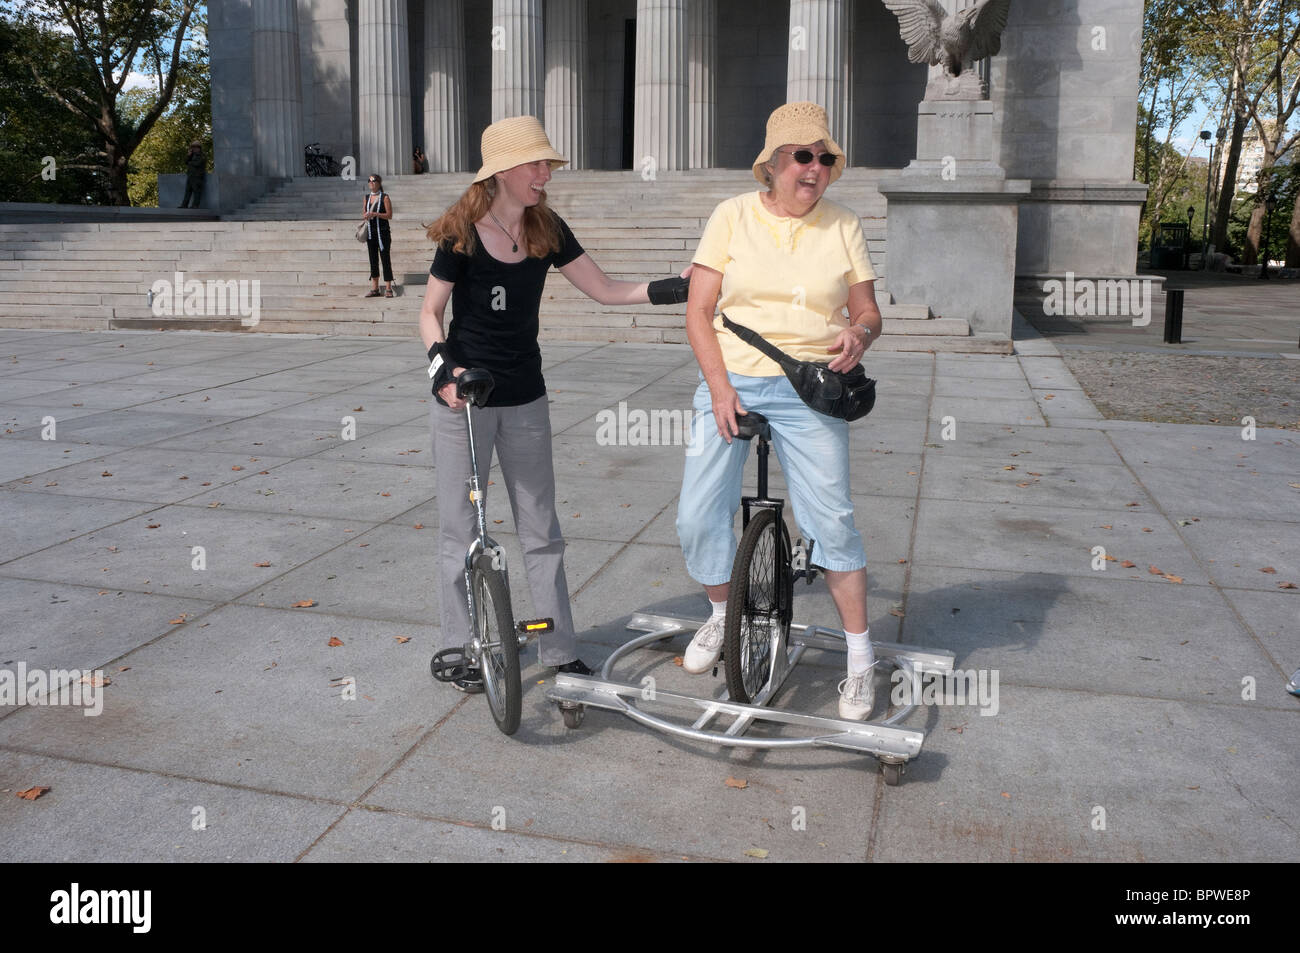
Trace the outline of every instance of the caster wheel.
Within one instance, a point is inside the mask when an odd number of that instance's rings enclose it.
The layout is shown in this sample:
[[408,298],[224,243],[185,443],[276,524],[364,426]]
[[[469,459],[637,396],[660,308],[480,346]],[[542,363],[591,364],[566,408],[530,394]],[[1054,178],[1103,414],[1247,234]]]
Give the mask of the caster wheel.
[[880,762],[881,774],[883,775],[886,786],[898,786],[901,782],[903,771],[903,763],[898,763]]
[[569,729],[576,729],[580,727],[584,719],[585,711],[583,706],[580,705],[572,707],[561,707],[561,712],[565,726]]

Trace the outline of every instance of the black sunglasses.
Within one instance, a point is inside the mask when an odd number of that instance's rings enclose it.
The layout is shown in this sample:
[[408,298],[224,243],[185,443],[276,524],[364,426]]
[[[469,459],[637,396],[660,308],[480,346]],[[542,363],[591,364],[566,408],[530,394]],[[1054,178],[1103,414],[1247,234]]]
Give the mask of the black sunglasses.
[[778,149],[777,151],[792,156],[798,164],[803,165],[809,164],[815,159],[822,165],[828,167],[834,166],[838,157],[834,154],[827,151],[815,156],[810,150],[800,150],[793,152],[787,152]]

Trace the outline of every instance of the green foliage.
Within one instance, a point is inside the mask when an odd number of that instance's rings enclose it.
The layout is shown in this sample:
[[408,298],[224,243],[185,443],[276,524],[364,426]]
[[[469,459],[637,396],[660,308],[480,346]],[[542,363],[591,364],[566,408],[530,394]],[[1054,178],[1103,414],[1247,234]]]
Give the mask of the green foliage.
[[38,51],[48,73],[66,85],[92,83],[90,71],[76,54],[71,39],[0,17],[0,201],[102,204],[108,201],[108,182],[102,171],[86,167],[103,163],[97,142],[86,123],[44,92],[20,57],[19,50]]
[[1272,260],[1282,260],[1285,254],[1292,210],[1300,194],[1300,165],[1278,165],[1266,172],[1263,189],[1254,194],[1242,193],[1240,199],[1235,202],[1229,221],[1229,253],[1239,254],[1246,245],[1246,234],[1255,207],[1263,201],[1262,196],[1272,193],[1277,201],[1270,228],[1266,212],[1262,227],[1267,233],[1261,237],[1261,246]]
[[[205,55],[201,60],[185,65],[179,73],[172,108],[158,119],[132,155],[128,175],[131,204],[138,206],[154,206],[158,205],[157,178],[159,174],[186,172],[185,160],[191,141],[200,141],[207,161],[207,171],[212,172],[213,145],[211,126],[211,98],[207,60]],[[138,88],[123,95],[122,114],[135,122],[148,111],[156,94]]]

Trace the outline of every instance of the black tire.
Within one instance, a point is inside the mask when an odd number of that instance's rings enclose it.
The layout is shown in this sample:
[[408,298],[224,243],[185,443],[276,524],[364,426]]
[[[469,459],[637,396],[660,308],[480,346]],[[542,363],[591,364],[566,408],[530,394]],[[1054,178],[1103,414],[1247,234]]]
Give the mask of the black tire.
[[[724,632],[725,671],[729,696],[734,702],[748,704],[769,681],[774,646],[785,642],[792,614],[793,578],[791,567],[791,548],[788,531],[773,509],[760,507],[752,516],[741,539],[733,565]],[[780,565],[774,569],[774,549]]]
[[473,633],[480,643],[480,668],[491,713],[499,729],[506,735],[512,735],[519,726],[521,711],[521,686],[518,639],[515,630],[509,594],[503,572],[492,567],[492,555],[482,554],[476,560],[471,575],[471,581],[477,613],[477,630]]
[[566,728],[574,730],[578,729],[581,725],[584,717],[584,706],[579,705],[571,708],[561,706],[562,717]]

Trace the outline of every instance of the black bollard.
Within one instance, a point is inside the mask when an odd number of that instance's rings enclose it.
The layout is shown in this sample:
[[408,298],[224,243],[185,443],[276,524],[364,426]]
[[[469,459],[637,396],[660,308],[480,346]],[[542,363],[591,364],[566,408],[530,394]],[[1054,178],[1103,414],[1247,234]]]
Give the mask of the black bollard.
[[1184,296],[1184,289],[1166,289],[1166,301],[1164,335],[1164,343],[1171,344],[1181,343]]

